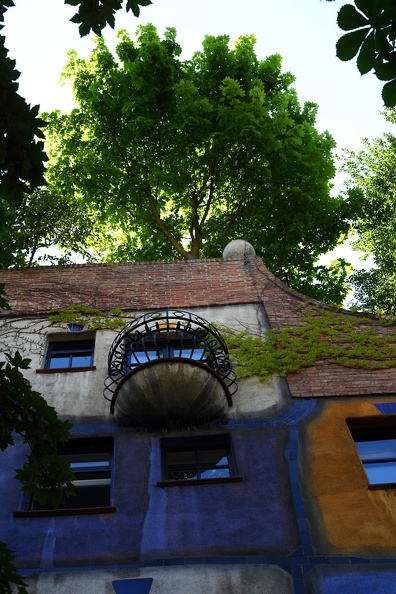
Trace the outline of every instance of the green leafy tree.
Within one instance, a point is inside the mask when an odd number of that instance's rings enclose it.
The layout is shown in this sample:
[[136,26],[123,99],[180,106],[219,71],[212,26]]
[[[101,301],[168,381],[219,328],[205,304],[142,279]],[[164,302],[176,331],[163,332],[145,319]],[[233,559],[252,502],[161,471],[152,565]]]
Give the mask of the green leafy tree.
[[14,355],[6,354],[7,361],[0,363],[0,386],[1,404],[0,427],[0,448],[3,452],[8,446],[15,444],[14,433],[22,436],[24,443],[28,444],[31,449],[24,466],[16,471],[16,476],[23,484],[22,490],[26,491],[41,504],[52,503],[55,507],[63,501],[66,483],[66,490],[69,495],[72,491],[72,482],[73,475],[68,464],[62,461],[57,454],[57,446],[67,441],[71,425],[67,422],[59,420],[54,408],[50,406],[40,394],[32,390],[30,384],[21,371],[28,368],[30,363],[30,359],[23,359],[17,351]]
[[343,257],[332,261],[329,266],[321,265],[315,265],[305,276],[301,275],[298,279],[294,279],[293,286],[299,291],[305,295],[310,296],[322,302],[326,302],[335,305],[341,306],[344,302],[350,291],[350,287],[347,281],[347,277],[351,273],[352,267]]
[[96,49],[85,61],[71,51],[64,76],[72,82],[78,107],[69,114],[47,113],[50,163],[47,176],[50,187],[60,195],[73,196],[76,203],[90,204],[102,222],[113,227],[117,239],[101,248],[109,259],[149,259],[217,257],[230,239],[242,236],[252,243],[274,273],[292,281],[310,273],[319,255],[335,247],[342,233],[347,233],[354,206],[348,198],[331,198],[329,180],[335,175],[332,154],[334,143],[329,133],[319,134],[315,127],[316,105],[308,103],[301,107],[291,85],[294,79],[290,73],[281,73],[281,56],[275,55],[261,61],[255,56],[253,36],[240,37],[232,50],[227,36],[205,37],[202,48],[189,60],[182,61],[174,29],[168,29],[162,40],[152,24],[139,28],[136,43],[121,31],[114,57],[101,37],[96,40]]
[[[30,192],[36,187],[45,182],[43,177],[45,156],[44,149],[42,128],[45,122],[38,116],[38,106],[31,108],[18,93],[18,85],[17,81],[19,74],[15,68],[15,62],[8,57],[6,48],[4,36],[0,36],[0,222],[0,252],[9,254],[9,232],[8,225],[12,220],[10,210],[20,207],[25,194]],[[3,26],[4,15],[8,7],[13,5],[12,0],[3,0],[0,4],[0,30]]]
[[[44,183],[44,175],[46,156],[44,151],[43,134],[45,122],[39,115],[39,106],[31,106],[19,95],[17,82],[20,73],[15,69],[15,61],[9,58],[4,36],[0,36],[0,222],[0,251],[10,253],[9,227],[12,226],[15,208],[21,208],[26,195]],[[65,0],[65,3],[79,8],[72,21],[79,23],[80,35],[86,35],[92,30],[98,35],[107,24],[114,27],[114,13],[122,7],[122,0]],[[138,17],[141,7],[150,5],[152,0],[126,0],[126,10],[131,10]],[[0,0],[0,30],[4,25],[4,17],[6,10],[15,5],[13,0]],[[10,259],[6,260],[5,265],[10,265]]]
[[28,267],[37,265],[41,263],[50,264],[68,264],[74,262],[77,256],[83,257],[85,261],[96,261],[99,257],[92,248],[88,251],[86,247],[88,242],[99,244],[103,243],[103,239],[106,235],[106,228],[99,223],[95,214],[89,206],[65,196],[61,196],[52,191],[50,186],[36,188],[31,194],[24,194],[21,206],[16,208],[11,206],[7,210],[10,220],[5,241],[7,248],[4,253],[3,266],[12,266]]
[[[396,137],[390,133],[371,142],[364,140],[364,149],[357,152],[348,152],[344,167],[350,178],[350,184],[362,193],[361,208],[356,221],[356,229],[358,236],[355,247],[373,260],[373,268],[358,270],[352,275],[351,280],[355,290],[355,301],[358,306],[369,311],[396,314],[396,239],[395,235],[396,219]],[[396,124],[396,111],[388,110],[384,113],[387,121]]]

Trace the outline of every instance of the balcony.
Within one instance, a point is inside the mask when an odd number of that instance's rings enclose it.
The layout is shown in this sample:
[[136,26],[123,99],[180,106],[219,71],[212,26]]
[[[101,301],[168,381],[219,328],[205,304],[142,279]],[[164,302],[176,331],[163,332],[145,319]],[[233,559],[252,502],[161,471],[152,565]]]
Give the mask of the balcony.
[[237,390],[235,376],[229,359],[228,350],[221,335],[215,327],[202,318],[190,312],[175,310],[163,310],[149,313],[135,319],[125,326],[115,339],[110,349],[108,363],[108,375],[105,381],[104,397],[111,402],[110,410],[118,423],[150,427],[181,427],[221,418],[232,404],[232,396]]

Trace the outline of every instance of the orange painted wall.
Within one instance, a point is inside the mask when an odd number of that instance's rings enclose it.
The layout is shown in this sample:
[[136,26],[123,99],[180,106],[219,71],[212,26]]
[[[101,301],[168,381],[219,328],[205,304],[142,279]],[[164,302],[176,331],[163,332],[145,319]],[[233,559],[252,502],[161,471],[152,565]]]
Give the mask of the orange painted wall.
[[307,505],[310,509],[313,543],[317,551],[323,554],[338,552],[351,554],[360,553],[381,554],[396,547],[396,489],[372,490],[368,489],[368,481],[346,422],[348,417],[365,417],[382,415],[371,402],[354,400],[346,402],[321,402],[322,412],[307,425],[302,440],[301,469]]

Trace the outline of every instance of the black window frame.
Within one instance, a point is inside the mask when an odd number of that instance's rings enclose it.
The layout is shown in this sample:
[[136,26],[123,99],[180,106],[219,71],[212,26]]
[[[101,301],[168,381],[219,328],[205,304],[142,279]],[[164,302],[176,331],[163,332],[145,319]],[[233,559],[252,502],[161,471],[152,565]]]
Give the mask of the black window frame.
[[[197,337],[192,335],[187,338],[179,333],[171,333],[169,337],[161,334],[151,336],[149,340],[142,339],[130,343],[126,353],[126,368],[133,369],[151,361],[163,358],[178,358],[180,357],[202,362],[208,364],[208,352],[207,344],[203,337]],[[139,361],[137,356],[139,353],[148,355],[144,361]],[[194,353],[199,353],[198,357],[194,356]],[[182,351],[188,351],[188,353],[182,354]]]
[[[48,371],[63,370],[77,370],[90,369],[94,366],[95,338],[80,338],[82,339],[62,340],[50,340],[48,346],[44,364],[44,369]],[[88,365],[74,365],[73,360],[84,355],[90,357],[90,361]],[[57,359],[65,358],[68,357],[68,365],[51,365],[51,363]]]
[[[238,473],[230,434],[220,435],[215,435],[207,435],[187,437],[163,438],[160,441],[161,455],[161,464],[162,480],[157,482],[157,486],[163,487],[172,486],[185,486],[220,483],[237,482],[244,480]],[[190,462],[183,464],[170,464],[168,455],[175,453],[194,453],[194,463]],[[218,450],[221,459],[226,457],[227,463],[216,464],[204,460],[206,452],[212,452]],[[228,470],[228,476],[216,476],[210,477],[201,475],[209,470]],[[179,478],[173,478],[178,473],[183,473],[186,475]]]
[[[352,437],[358,455],[368,481],[368,487],[370,490],[381,489],[396,489],[396,415],[387,415],[379,417],[366,417],[347,419],[347,425]],[[384,472],[386,467],[390,462],[395,468],[390,480],[377,480],[373,474],[374,464],[377,468],[383,466]],[[392,454],[383,450],[389,445],[395,450]],[[367,452],[367,444],[373,442],[373,447],[372,452]],[[378,444],[378,454],[376,451]]]
[[[26,497],[24,510],[14,512],[14,517],[34,516],[75,515],[101,513],[110,513],[116,510],[112,503],[113,458],[114,452],[114,439],[111,435],[102,437],[93,437],[73,438],[58,449],[59,456],[69,462],[75,475],[74,485],[76,489],[76,495],[66,498],[65,502],[56,508],[49,505],[43,506],[30,497]],[[86,502],[92,497],[92,505]],[[88,462],[91,457],[91,463]]]

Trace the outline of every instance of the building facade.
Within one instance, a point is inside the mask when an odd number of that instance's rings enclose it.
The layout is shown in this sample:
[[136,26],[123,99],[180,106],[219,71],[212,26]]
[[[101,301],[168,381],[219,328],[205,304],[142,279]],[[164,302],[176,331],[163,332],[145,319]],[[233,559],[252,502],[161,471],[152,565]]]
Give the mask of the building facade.
[[[59,594],[81,591],[85,594],[170,593],[237,593],[312,594],[396,592],[396,434],[396,368],[371,365],[357,367],[325,354],[282,377],[276,374],[264,380],[256,375],[245,376],[226,340],[229,330],[266,342],[270,329],[298,328],[307,324],[307,313],[335,316],[345,327],[353,320],[352,331],[340,341],[350,342],[352,335],[367,331],[379,339],[392,340],[392,330],[378,319],[335,310],[302,296],[277,280],[254,254],[230,252],[225,259],[48,267],[0,272],[11,308],[0,317],[1,352],[18,350],[33,361],[26,377],[62,417],[73,422],[72,439],[60,453],[75,470],[76,496],[57,509],[44,509],[21,492],[13,470],[22,465],[27,449],[21,442],[0,454],[0,536],[15,553],[16,562],[32,593]],[[50,310],[82,305],[107,313],[105,321],[75,329],[49,320]],[[117,328],[107,322],[116,316]]]

